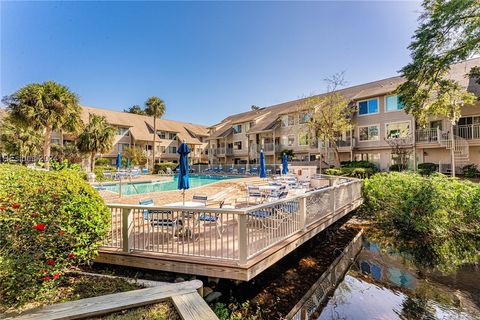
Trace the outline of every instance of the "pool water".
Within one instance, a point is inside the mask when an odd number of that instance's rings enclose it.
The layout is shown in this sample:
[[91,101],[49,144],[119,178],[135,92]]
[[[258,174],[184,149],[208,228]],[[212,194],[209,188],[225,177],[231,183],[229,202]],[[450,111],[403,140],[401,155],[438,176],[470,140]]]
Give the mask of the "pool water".
[[[178,184],[178,176],[174,176],[169,180],[155,181],[132,183],[122,183],[122,195],[131,195],[166,191],[177,190]],[[239,178],[240,177],[224,176],[194,175],[191,175],[189,180],[190,184],[190,188],[194,188],[210,184],[218,181],[235,178]],[[118,193],[120,188],[118,182],[113,184],[108,184],[97,187],[106,190]]]

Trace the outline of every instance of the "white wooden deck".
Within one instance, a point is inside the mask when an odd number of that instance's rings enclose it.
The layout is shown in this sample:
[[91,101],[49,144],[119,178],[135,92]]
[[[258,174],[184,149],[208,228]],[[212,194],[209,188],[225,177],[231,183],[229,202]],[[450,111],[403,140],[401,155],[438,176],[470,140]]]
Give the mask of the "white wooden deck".
[[160,207],[114,204],[110,204],[112,225],[109,238],[100,251],[98,262],[184,273],[242,280],[249,280],[270,266],[361,204],[361,180],[334,177],[329,187],[289,198],[240,209],[226,209],[174,207]]

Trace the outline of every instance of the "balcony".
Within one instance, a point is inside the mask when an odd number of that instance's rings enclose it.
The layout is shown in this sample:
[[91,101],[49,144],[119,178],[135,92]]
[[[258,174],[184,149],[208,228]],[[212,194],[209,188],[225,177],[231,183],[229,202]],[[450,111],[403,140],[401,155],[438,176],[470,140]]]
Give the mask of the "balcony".
[[260,146],[266,154],[272,154],[275,152],[280,152],[282,147],[280,144],[268,143],[264,143],[263,146]]
[[480,139],[480,122],[479,124],[461,125],[456,126],[454,130],[456,135],[467,140]]
[[419,143],[438,143],[438,135],[440,131],[441,130],[437,130],[437,128],[427,128],[425,129],[417,129],[416,134],[416,142]]

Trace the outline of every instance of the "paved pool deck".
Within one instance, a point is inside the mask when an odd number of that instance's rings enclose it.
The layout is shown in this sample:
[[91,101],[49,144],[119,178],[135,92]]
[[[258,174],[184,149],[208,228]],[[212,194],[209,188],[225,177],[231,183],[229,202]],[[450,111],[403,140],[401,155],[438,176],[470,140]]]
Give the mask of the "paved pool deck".
[[[236,202],[240,202],[240,198],[245,197],[245,184],[260,184],[265,183],[264,180],[257,177],[239,177],[239,178],[223,180],[199,187],[189,189],[185,191],[185,198],[188,202],[195,194],[206,195],[214,201],[210,206],[215,206],[215,201],[225,200],[226,204],[234,205]],[[165,205],[171,203],[182,201],[183,197],[180,190],[165,191],[148,193],[133,195],[123,195],[120,197],[118,193],[104,190],[100,190],[100,195],[104,198],[106,203],[137,204],[140,200],[153,198],[155,205]],[[150,175],[137,178],[132,180],[132,182],[142,182],[156,180],[170,180],[171,176]]]

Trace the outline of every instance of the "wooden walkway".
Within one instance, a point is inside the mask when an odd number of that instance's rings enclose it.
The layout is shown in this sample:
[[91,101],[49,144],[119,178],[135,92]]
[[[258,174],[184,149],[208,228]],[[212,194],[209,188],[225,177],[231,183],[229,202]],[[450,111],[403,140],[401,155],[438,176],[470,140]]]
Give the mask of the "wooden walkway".
[[101,248],[97,262],[158,270],[240,280],[248,281],[269,267],[335,222],[362,204],[361,190],[362,182],[356,179],[335,178],[329,187],[289,198],[240,209],[227,209],[172,207],[158,206],[152,207],[118,204],[109,205],[112,217],[111,234],[105,246]]
[[144,306],[156,303],[171,298],[182,319],[187,320],[214,320],[218,318],[203,299],[197,292],[203,285],[201,281],[197,280],[185,282],[168,284],[160,286],[95,297],[51,305],[29,311],[12,319],[21,320],[49,320],[72,319],[79,319],[89,317],[96,317],[122,310]]

